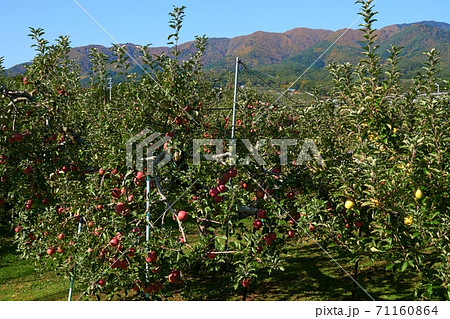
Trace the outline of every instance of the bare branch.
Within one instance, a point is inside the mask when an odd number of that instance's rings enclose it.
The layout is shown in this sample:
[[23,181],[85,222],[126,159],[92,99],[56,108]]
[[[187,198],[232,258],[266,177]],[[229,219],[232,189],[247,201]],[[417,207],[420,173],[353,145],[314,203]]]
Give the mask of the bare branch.
[[208,252],[211,254],[230,254],[237,253],[240,251],[223,251],[219,252],[213,251]]
[[[178,225],[184,241],[185,243],[187,242],[183,226],[182,225],[180,220],[179,220],[177,215],[172,207],[173,205],[168,202],[166,197],[161,186],[159,177],[155,174],[154,178],[156,187],[158,192],[161,197],[162,201],[166,202],[166,211],[168,210],[172,212],[172,213],[176,218]],[[165,154],[165,152],[162,152],[158,157]],[[165,217],[165,216],[165,212],[162,218],[163,221]]]
[[223,224],[222,223],[217,221],[211,220],[204,218],[197,217],[197,220],[204,222],[219,224]]

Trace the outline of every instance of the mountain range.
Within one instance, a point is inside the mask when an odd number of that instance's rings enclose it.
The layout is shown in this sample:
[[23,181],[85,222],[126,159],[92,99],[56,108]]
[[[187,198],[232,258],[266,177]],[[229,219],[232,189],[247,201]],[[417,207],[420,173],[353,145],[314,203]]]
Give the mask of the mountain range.
[[[296,28],[282,33],[264,32],[260,31],[247,35],[230,38],[210,38],[203,57],[203,63],[205,68],[219,74],[234,70],[235,57],[239,57],[249,69],[269,75],[274,78],[266,77],[273,82],[277,77],[279,82],[289,83],[313,64],[312,68],[308,71],[303,80],[297,86],[318,84],[326,78],[327,73],[324,67],[332,62],[349,62],[355,64],[363,56],[360,42],[364,40],[362,31],[353,29],[344,29],[335,31],[319,29]],[[412,78],[420,69],[425,61],[422,52],[435,48],[440,52],[442,75],[445,79],[450,77],[450,24],[442,22],[424,21],[415,23],[391,25],[376,31],[378,51],[383,57],[387,57],[390,44],[403,47],[401,66],[404,78]],[[88,78],[91,64],[89,60],[89,49],[95,47],[112,58],[112,54],[109,48],[97,44],[71,48],[69,56],[81,65],[82,78]],[[192,41],[180,45],[181,59],[196,50]],[[127,43],[125,46],[129,54],[139,62],[138,44]],[[170,53],[170,47],[149,47],[151,54]],[[24,72],[24,65],[20,64],[9,69],[9,74],[13,75]],[[135,71],[140,71],[136,65],[132,65]]]

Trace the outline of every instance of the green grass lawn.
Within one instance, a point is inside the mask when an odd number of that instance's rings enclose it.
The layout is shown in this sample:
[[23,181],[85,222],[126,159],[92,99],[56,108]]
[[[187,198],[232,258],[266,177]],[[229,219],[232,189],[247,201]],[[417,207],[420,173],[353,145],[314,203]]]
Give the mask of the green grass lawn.
[[0,301],[45,300],[66,300],[68,292],[69,284],[67,280],[52,273],[40,273],[36,271],[32,262],[21,259],[19,254],[16,250],[12,238],[12,234],[1,228],[0,233]]
[[[288,249],[283,257],[285,261],[285,271],[272,273],[270,277],[262,278],[256,283],[250,286],[247,295],[247,300],[327,300],[331,301],[352,300],[352,292],[353,282],[318,246],[311,242],[294,244]],[[12,240],[12,233],[3,229],[0,233],[0,300],[66,300],[69,286],[68,280],[51,272],[40,273],[35,270],[31,261],[21,259]],[[385,270],[385,265],[381,262],[361,261],[358,282],[377,300],[414,300],[414,285],[418,283],[419,277],[410,275],[398,278],[392,273]],[[218,278],[202,278],[192,284],[190,288],[197,300],[242,300],[242,289],[235,290],[228,284],[220,284]],[[331,255],[352,275],[353,266],[348,256],[340,256],[336,254]],[[361,289],[357,289],[356,300],[371,300]],[[175,293],[174,300],[184,299],[182,295]],[[75,297],[81,293],[75,286]]]

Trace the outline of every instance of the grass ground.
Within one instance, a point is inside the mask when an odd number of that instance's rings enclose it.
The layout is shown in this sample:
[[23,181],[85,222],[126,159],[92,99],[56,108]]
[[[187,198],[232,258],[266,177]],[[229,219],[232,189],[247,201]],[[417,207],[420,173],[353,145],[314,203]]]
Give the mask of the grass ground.
[[[285,271],[275,273],[251,285],[247,293],[247,300],[351,300],[353,283],[343,270],[327,256],[313,243],[307,243],[299,246],[295,245],[288,249],[284,257],[285,261]],[[0,300],[66,300],[69,286],[68,280],[51,272],[40,273],[35,270],[32,262],[21,259],[14,246],[11,233],[0,229]],[[381,262],[372,263],[368,261],[362,261],[357,281],[377,300],[414,300],[414,285],[418,283],[418,278],[412,276],[397,278],[394,274],[385,271],[385,265]],[[241,300],[243,291],[237,291],[226,285],[218,286],[217,278],[203,278],[192,285],[192,292],[196,299],[211,300]],[[334,254],[333,256],[350,274],[353,267],[348,257]],[[357,289],[356,300],[371,300],[361,289]],[[175,293],[174,300],[180,300],[184,297]]]
[[[272,300],[339,301],[352,300],[353,282],[338,265],[334,262],[315,244],[311,242],[301,246],[292,246],[283,257],[285,261],[285,271],[273,273],[271,277],[263,278],[256,284],[249,287],[246,300]],[[362,261],[359,268],[358,281],[363,288],[376,300],[414,300],[414,289],[419,279],[413,276],[397,278],[394,274],[385,270],[385,264],[381,262]],[[203,296],[205,300],[242,300],[243,288],[237,291],[225,286],[218,289],[216,278],[207,278],[192,287],[196,296]],[[353,276],[352,270],[355,264],[350,263],[350,258],[332,254],[334,259],[348,272]],[[358,287],[355,300],[372,300]]]

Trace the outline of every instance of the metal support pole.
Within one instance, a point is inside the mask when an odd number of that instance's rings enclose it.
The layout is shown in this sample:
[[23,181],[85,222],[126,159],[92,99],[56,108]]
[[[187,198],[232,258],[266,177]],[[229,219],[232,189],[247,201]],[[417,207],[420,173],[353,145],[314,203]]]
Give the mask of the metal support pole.
[[[151,176],[147,175],[146,182],[146,219],[147,223],[146,228],[146,242],[150,241],[149,240],[150,232],[150,186],[151,185],[150,181],[150,177]],[[149,263],[146,263],[146,279],[148,282],[149,264]],[[149,295],[149,293],[146,293],[146,298],[148,301]]]
[[[239,65],[240,61],[238,57],[236,58],[235,75],[235,80],[234,95],[233,108],[232,121],[232,125],[231,140],[235,140],[235,135],[236,115],[237,102],[238,90],[238,81]],[[225,250],[228,250],[228,243],[229,229],[228,224],[227,222],[225,238],[226,236],[225,246]],[[234,154],[234,150],[229,151],[233,154]],[[233,143],[232,147],[235,147],[235,143]]]
[[238,81],[239,65],[240,61],[238,57],[237,56],[236,61],[235,78],[234,97],[233,109],[232,124],[232,128],[231,139],[235,139],[235,134],[236,114],[237,101],[238,85]]
[[110,77],[108,78],[109,82],[108,84],[109,94],[109,101],[113,100],[112,99],[112,78]]
[[[70,283],[69,293],[68,297],[68,301],[71,301],[72,299],[73,292],[74,280],[74,274],[71,278]],[[78,239],[80,232],[81,234],[82,223],[82,219],[80,215],[79,224],[78,222],[77,239]],[[75,267],[74,265],[73,271],[75,271]]]

